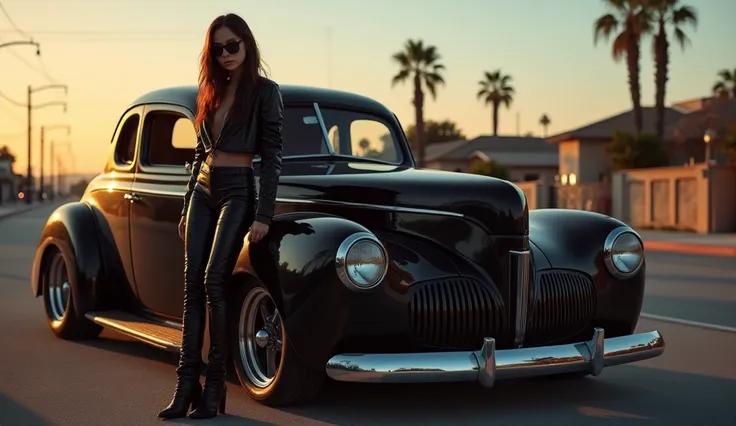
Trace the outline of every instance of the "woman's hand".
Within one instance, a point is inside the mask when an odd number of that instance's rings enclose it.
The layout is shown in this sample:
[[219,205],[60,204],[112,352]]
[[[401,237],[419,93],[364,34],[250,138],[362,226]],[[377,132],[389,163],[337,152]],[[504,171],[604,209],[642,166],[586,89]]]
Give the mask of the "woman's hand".
[[183,241],[185,240],[186,220],[185,216],[182,216],[178,225],[178,232],[180,237]]
[[261,222],[255,221],[251,226],[247,235],[248,241],[252,243],[255,243],[261,240],[267,233],[269,229],[269,225],[267,225]]

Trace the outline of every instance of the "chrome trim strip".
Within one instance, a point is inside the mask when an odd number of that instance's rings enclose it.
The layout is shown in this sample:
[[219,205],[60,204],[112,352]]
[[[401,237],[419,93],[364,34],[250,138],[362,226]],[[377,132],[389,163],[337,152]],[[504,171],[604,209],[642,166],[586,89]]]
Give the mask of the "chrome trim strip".
[[328,151],[330,155],[334,155],[335,153],[333,148],[330,143],[329,136],[327,130],[321,111],[317,102],[314,102],[313,105],[318,121],[320,125],[325,143]]
[[[645,254],[644,253],[644,245],[641,237],[638,233],[628,226],[619,226],[611,231],[605,239],[603,249],[604,262],[608,271],[615,277],[621,279],[629,278],[638,273],[644,263]],[[639,263],[635,269],[628,273],[623,272],[617,269],[613,262],[612,257],[615,244],[619,237],[627,233],[634,235],[637,239],[641,248],[642,255]]]
[[427,214],[445,216],[463,218],[464,214],[439,210],[417,208],[371,204],[344,201],[326,200],[297,199],[293,198],[281,198],[277,197],[276,201],[293,204],[314,204],[334,206],[340,206],[379,210],[393,212],[397,212],[423,214]]
[[[331,200],[320,200],[277,197],[276,201],[280,203],[289,204],[309,204],[340,207],[347,207],[400,213],[423,214],[461,218],[465,218],[463,214],[454,212],[430,209],[383,205]],[[141,194],[151,194],[176,197],[183,197],[185,193],[186,184],[183,180],[179,182],[173,182],[169,184],[158,184],[139,182],[133,181],[131,186],[125,188]],[[88,187],[88,191],[107,190],[110,182],[117,182],[114,178],[109,177],[91,181]],[[182,188],[178,190],[169,189],[173,187]]]
[[605,339],[603,328],[596,328],[590,341],[573,344],[503,350],[495,350],[495,339],[487,337],[479,351],[384,354],[343,354],[334,356],[327,362],[326,371],[328,376],[337,381],[371,383],[420,383],[478,381],[485,387],[492,387],[496,379],[511,379],[577,372],[586,372],[595,376],[599,375],[603,368],[635,362],[660,356],[665,351],[665,340],[658,331],[630,335]]
[[515,297],[515,310],[514,347],[518,348],[522,348],[526,336],[529,307],[531,272],[531,254],[529,250],[517,251],[509,251],[509,268],[512,297]]
[[[146,333],[137,329],[127,326],[123,323],[114,319],[108,318],[92,312],[85,314],[86,318],[101,326],[110,328],[151,345],[160,349],[174,352],[178,352],[181,343],[164,339],[160,337]],[[169,325],[161,325],[165,327]]]
[[130,191],[133,191],[140,195],[147,195],[145,194],[153,195],[166,196],[178,198],[184,198],[184,191],[174,191],[166,189],[160,187],[164,185],[159,186],[155,186],[152,184],[146,184],[138,183],[133,185]]

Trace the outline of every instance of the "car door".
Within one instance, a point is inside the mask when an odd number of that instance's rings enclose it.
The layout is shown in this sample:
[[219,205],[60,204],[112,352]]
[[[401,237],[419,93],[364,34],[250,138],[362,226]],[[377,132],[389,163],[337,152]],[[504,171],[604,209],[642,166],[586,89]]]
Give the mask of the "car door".
[[174,319],[180,319],[183,313],[184,283],[184,245],[178,234],[177,228],[181,215],[184,194],[189,174],[186,167],[187,162],[192,162],[196,143],[196,134],[191,113],[187,108],[170,105],[152,104],[145,107],[139,154],[139,166],[131,191],[134,198],[131,204],[130,225],[131,256],[139,297],[145,309],[157,314]]
[[112,139],[112,145],[104,171],[91,182],[90,186],[99,188],[91,194],[91,202],[95,214],[103,216],[99,219],[100,226],[106,227],[106,234],[111,235],[112,239],[105,239],[101,240],[103,250],[109,254],[111,261],[107,266],[111,271],[122,270],[118,273],[111,273],[110,276],[127,278],[125,285],[129,285],[133,294],[136,294],[135,283],[131,258],[129,218],[130,210],[129,193],[133,183],[137,159],[137,147],[139,139],[143,107],[135,107],[122,114]]

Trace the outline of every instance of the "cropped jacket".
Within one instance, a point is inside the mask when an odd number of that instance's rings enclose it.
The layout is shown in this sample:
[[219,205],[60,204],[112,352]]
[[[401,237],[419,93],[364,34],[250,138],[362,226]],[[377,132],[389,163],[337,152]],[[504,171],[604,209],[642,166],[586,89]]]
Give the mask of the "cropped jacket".
[[253,153],[261,156],[259,185],[260,187],[255,220],[270,225],[274,212],[276,194],[282,166],[282,148],[283,104],[281,93],[278,84],[266,78],[260,77],[253,102],[256,107],[248,109],[250,113],[246,120],[226,121],[218,141],[213,141],[205,119],[197,132],[197,142],[194,159],[191,168],[191,175],[187,185],[182,212],[182,216],[186,215],[191,197],[202,163],[207,156],[215,150],[232,153]]

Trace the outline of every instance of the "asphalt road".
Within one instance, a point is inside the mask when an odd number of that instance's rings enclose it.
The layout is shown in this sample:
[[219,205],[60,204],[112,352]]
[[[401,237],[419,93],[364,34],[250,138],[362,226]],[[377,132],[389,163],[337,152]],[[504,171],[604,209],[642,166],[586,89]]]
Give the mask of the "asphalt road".
[[[498,383],[494,389],[484,390],[475,385],[384,386],[331,384],[315,405],[275,410],[256,404],[237,391],[239,385],[232,383],[228,402],[229,414],[210,421],[181,420],[173,423],[261,425],[361,425],[365,424],[400,425],[578,425],[604,424],[691,425],[736,425],[736,333],[642,318],[638,330],[660,329],[668,343],[664,356],[633,365],[610,368],[599,377],[576,380],[530,380]],[[29,267],[40,230],[52,210],[50,206],[0,221],[0,326],[3,332],[0,347],[0,426],[69,425],[124,426],[160,424],[155,415],[169,400],[174,382],[175,357],[107,331],[100,340],[90,343],[74,343],[55,338],[46,324],[41,301],[30,296]],[[724,326],[736,327],[736,263],[733,259],[650,253],[648,269],[649,281],[644,310],[656,315]]]

